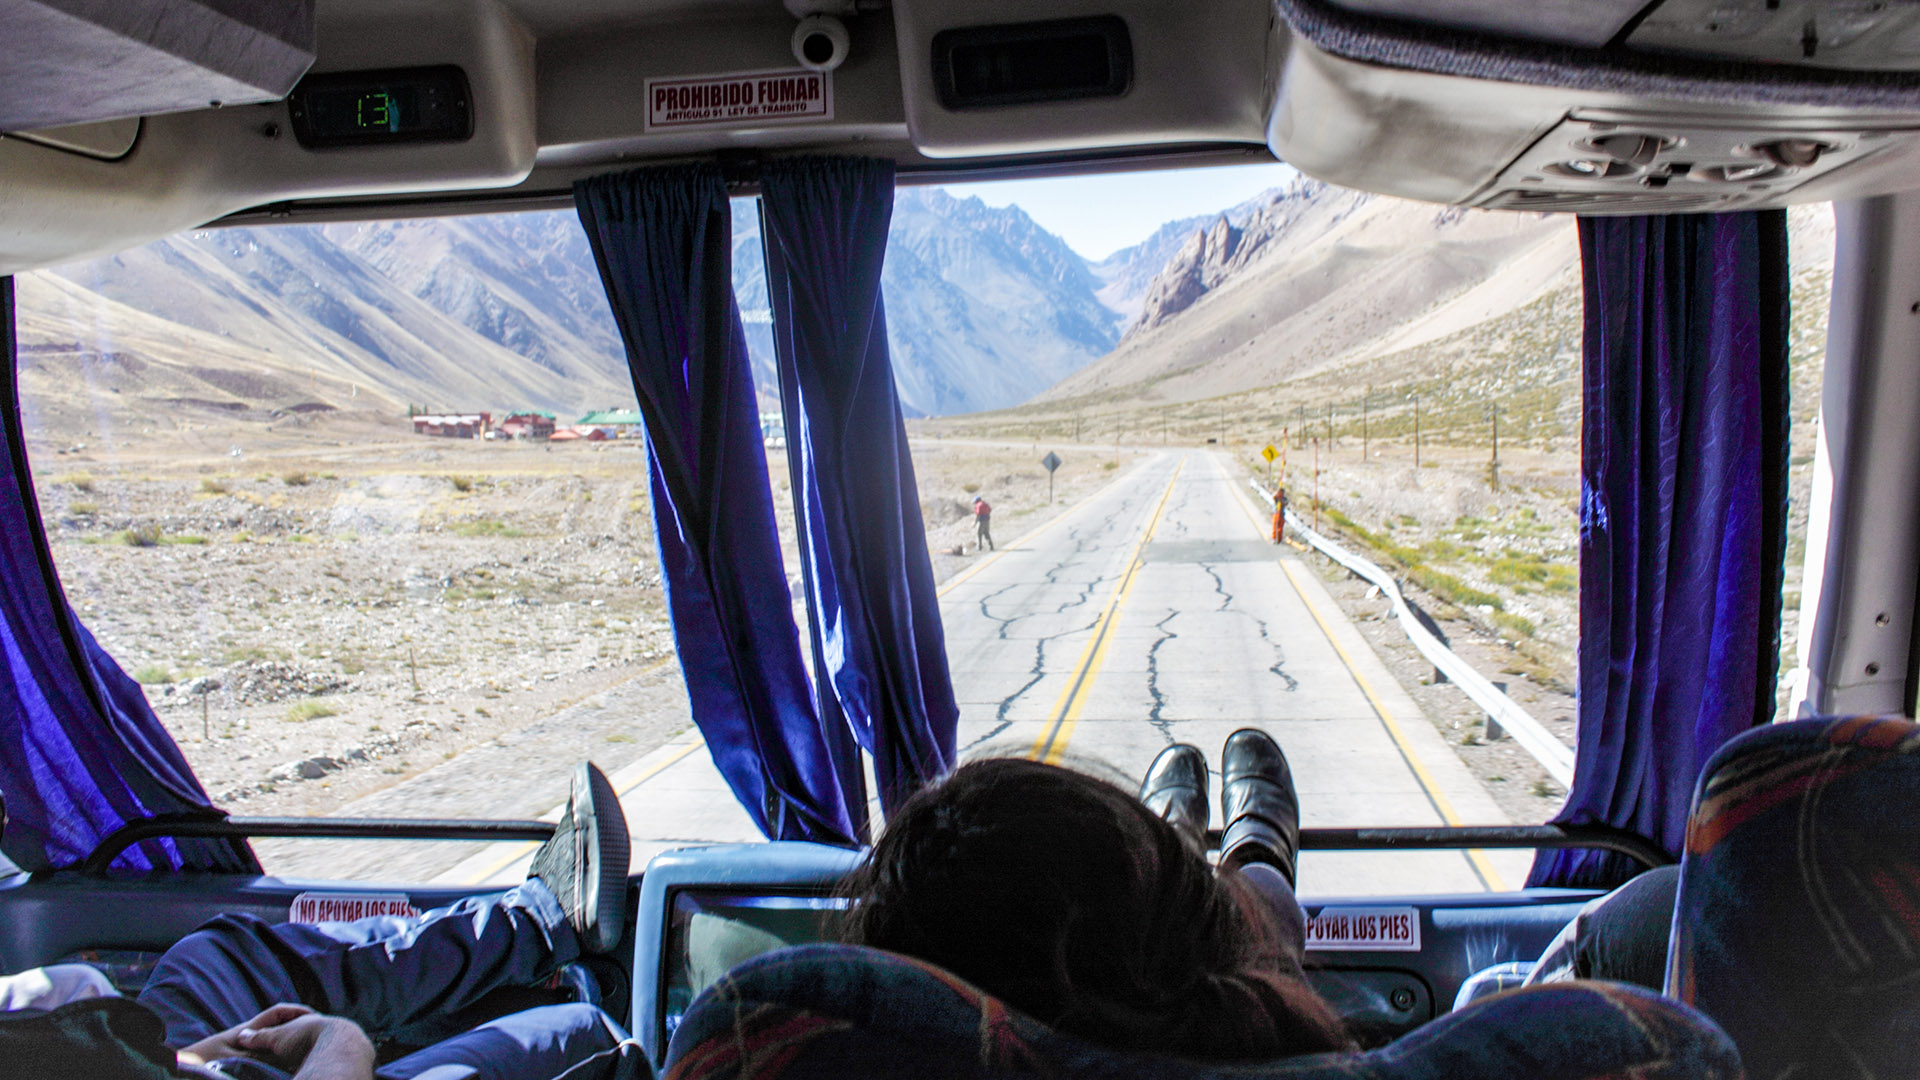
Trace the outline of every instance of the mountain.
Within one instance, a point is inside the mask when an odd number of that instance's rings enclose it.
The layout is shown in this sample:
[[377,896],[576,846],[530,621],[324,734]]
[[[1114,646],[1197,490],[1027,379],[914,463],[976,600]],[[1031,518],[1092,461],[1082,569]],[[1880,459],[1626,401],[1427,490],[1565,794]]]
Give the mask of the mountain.
[[[595,311],[576,266],[586,247],[575,223],[568,237],[564,215],[525,215],[526,220],[451,219],[349,226],[291,226],[207,230],[181,234],[105,259],[40,273],[65,284],[59,292],[81,325],[97,323],[91,336],[119,349],[145,339],[140,358],[175,370],[187,381],[178,394],[229,406],[285,409],[310,396],[316,404],[373,406],[375,399],[445,410],[541,408],[573,412],[632,397],[603,298]],[[251,380],[254,369],[283,375],[279,382]],[[170,349],[151,339],[156,332],[178,338]],[[218,339],[233,348],[211,348],[199,338]],[[287,374],[307,387],[282,387]]]
[[1572,231],[1562,217],[1474,211],[1382,198],[1303,180],[1264,195],[1240,224],[1223,214],[1191,232],[1144,291],[1137,316],[1114,351],[1064,379],[1041,396],[1046,401],[1189,401],[1283,383],[1310,372],[1411,346],[1518,307],[1562,285],[1577,260]]
[[1086,261],[1057,236],[1041,228],[1018,206],[990,208],[977,198],[956,199],[939,188],[905,188],[898,192],[882,277],[895,373],[904,407],[923,416],[970,412],[1019,404],[1109,351],[1119,338],[1114,313],[1096,296],[1101,284]]
[[[457,411],[541,408],[566,416],[634,401],[623,348],[584,234],[572,213],[542,212],[323,225],[238,228],[183,233],[113,257],[29,275],[27,292],[64,312],[64,319],[36,320],[28,343],[56,352],[69,348],[73,325],[90,325],[96,354],[124,354],[144,367],[116,375],[138,394],[143,379],[157,380],[150,395],[227,410],[281,411],[296,406]],[[1110,350],[1118,339],[1116,316],[1096,295],[1102,284],[1085,260],[1015,207],[993,208],[934,189],[903,189],[897,197],[883,283],[896,376],[904,407],[913,414],[965,412],[1018,404]],[[773,342],[757,210],[743,199],[734,212],[734,276],[757,387],[765,408],[778,401]]]
[[1138,316],[1147,291],[1169,261],[1195,234],[1222,218],[1237,227],[1242,226],[1276,193],[1270,190],[1216,214],[1189,217],[1165,223],[1144,241],[1113,253],[1090,267],[1102,284],[1099,294],[1102,303],[1117,313],[1123,326],[1130,326]]

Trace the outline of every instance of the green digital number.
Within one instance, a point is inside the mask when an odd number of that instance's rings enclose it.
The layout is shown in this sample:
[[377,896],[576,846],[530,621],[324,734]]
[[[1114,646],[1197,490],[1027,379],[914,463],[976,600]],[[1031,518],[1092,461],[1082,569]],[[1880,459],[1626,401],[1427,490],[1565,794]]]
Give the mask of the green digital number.
[[391,127],[394,109],[392,96],[384,92],[378,92],[364,95],[358,101],[357,120],[358,126],[362,128],[387,129]]

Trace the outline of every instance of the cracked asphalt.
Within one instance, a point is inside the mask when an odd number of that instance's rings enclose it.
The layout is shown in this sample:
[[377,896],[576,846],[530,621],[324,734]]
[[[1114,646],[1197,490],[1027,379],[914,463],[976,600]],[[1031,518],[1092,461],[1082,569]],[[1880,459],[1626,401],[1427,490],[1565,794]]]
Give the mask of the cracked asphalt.
[[[1137,778],[1159,750],[1178,741],[1198,745],[1213,764],[1217,800],[1219,746],[1239,726],[1256,726],[1270,732],[1288,752],[1308,826],[1482,824],[1508,821],[1294,552],[1268,542],[1250,490],[1242,489],[1218,454],[1188,449],[1151,457],[1082,505],[945,586],[943,601],[949,656],[961,705],[960,741],[964,754],[1006,753],[1096,763]],[[1301,892],[1310,897],[1515,888],[1522,884],[1530,853],[1308,853],[1302,859]]]

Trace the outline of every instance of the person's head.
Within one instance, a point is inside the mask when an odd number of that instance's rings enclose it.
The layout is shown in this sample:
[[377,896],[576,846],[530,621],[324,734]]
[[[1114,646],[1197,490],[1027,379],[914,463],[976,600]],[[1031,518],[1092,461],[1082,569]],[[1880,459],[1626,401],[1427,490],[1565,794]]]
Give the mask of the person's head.
[[974,505],[978,506],[984,502],[983,497],[975,496],[973,500]]
[[937,964],[1056,1029],[1112,1046],[1215,1059],[1253,1059],[1344,1048],[1348,1043],[1335,1016],[1305,983],[1282,973],[1274,928],[1263,902],[1233,874],[1217,878],[1200,852],[1126,790],[1078,772],[1019,759],[974,761],[909,800],[889,823],[868,861],[847,884],[854,901],[843,936],[849,941],[910,955]]

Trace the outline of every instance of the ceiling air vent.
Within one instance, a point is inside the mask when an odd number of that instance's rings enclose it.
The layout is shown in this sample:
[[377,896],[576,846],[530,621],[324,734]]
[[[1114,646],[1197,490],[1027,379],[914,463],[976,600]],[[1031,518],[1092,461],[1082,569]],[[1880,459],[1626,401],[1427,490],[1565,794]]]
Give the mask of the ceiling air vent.
[[1111,15],[1028,23],[950,29],[933,36],[932,63],[935,87],[942,105],[950,110],[976,109],[1125,95],[1131,85],[1133,68],[1130,38],[1124,20]]
[[1718,119],[1595,110],[1574,114],[1510,163],[1476,204],[1484,207],[1587,213],[1657,213],[1729,210],[1782,204],[1785,196],[1806,182],[1870,156],[1887,144],[1888,131],[1816,128],[1794,118],[1733,127]]

